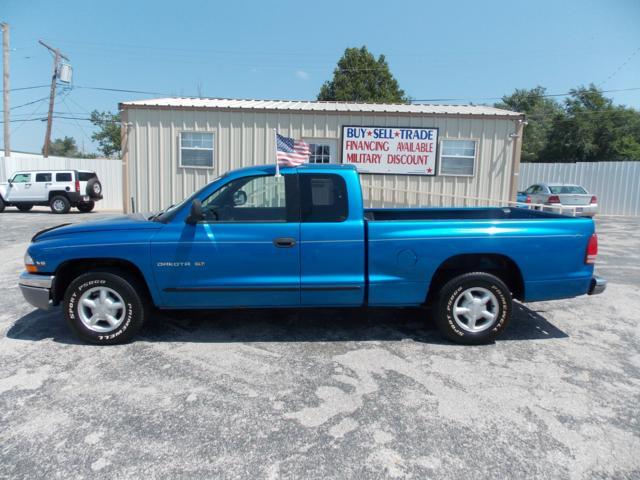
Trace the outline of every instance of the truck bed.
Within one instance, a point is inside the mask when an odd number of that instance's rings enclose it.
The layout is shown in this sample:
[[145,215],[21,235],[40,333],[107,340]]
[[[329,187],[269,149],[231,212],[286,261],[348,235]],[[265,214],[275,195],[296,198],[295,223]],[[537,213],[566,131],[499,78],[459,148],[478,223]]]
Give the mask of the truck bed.
[[554,218],[562,218],[567,219],[572,218],[565,216],[561,217],[555,213],[536,211],[522,208],[498,207],[491,208],[404,208],[382,209],[365,209],[365,218],[370,221],[391,221],[434,220],[536,220]]

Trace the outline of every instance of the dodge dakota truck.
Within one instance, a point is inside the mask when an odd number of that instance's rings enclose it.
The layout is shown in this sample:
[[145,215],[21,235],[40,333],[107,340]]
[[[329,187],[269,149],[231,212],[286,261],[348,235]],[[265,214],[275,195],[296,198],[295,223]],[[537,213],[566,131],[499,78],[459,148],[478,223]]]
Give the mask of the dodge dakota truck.
[[25,255],[26,271],[20,275],[19,285],[26,300],[42,310],[60,304],[72,330],[84,341],[100,344],[113,344],[131,341],[153,309],[201,309],[291,307],[428,307],[444,337],[464,345],[491,342],[509,325],[513,298],[523,302],[558,299],[603,292],[607,281],[593,274],[598,245],[593,220],[515,208],[364,209],[358,173],[352,166],[328,165],[306,165],[295,168],[282,168],[277,175],[274,166],[254,166],[226,173],[178,204],[150,216],[139,214],[42,230],[35,235]]

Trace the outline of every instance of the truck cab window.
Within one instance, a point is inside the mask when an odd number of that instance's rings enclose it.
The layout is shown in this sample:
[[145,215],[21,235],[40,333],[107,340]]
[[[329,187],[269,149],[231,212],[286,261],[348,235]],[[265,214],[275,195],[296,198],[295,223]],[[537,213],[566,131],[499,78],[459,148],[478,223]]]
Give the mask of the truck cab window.
[[206,221],[239,222],[287,222],[287,207],[285,181],[285,177],[265,176],[256,177],[244,177],[231,181],[216,191],[203,201],[202,208]]
[[31,181],[31,174],[27,173],[19,173],[15,174],[12,180],[13,183],[27,183]]
[[340,176],[333,174],[300,174],[301,222],[340,222],[345,221],[348,215],[348,203],[345,180]]

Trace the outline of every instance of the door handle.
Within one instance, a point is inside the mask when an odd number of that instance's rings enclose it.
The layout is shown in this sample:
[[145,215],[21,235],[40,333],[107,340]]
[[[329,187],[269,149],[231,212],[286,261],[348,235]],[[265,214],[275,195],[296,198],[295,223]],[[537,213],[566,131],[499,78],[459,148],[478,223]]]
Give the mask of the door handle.
[[274,245],[279,248],[290,248],[294,246],[295,246],[296,242],[294,238],[288,237],[281,237],[273,240]]

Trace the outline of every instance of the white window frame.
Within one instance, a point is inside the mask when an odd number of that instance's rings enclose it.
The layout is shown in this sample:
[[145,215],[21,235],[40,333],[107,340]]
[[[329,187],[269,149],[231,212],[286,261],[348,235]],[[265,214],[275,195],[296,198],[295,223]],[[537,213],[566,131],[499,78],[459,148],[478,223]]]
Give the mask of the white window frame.
[[[306,137],[302,140],[308,144],[325,145],[330,147],[329,162],[328,164],[337,164],[338,162],[337,154],[338,146],[338,140],[333,138],[320,138]],[[316,163],[320,165],[322,163]]]
[[[475,177],[477,169],[479,139],[471,138],[444,138],[440,140],[439,150],[438,167],[438,175],[441,176],[466,177]],[[461,174],[445,173],[442,171],[443,161],[443,156],[445,157],[456,158],[448,155],[444,155],[444,142],[448,141],[468,141],[474,142],[473,171],[471,174]],[[458,156],[458,158],[471,158],[473,157],[467,156]]]
[[[178,162],[179,168],[188,169],[192,169],[215,170],[216,164],[216,152],[217,148],[216,141],[217,136],[216,131],[208,130],[204,131],[190,130],[182,130],[178,132]],[[186,149],[195,150],[203,150],[212,151],[212,166],[199,166],[183,165],[182,160],[182,133],[187,133],[208,134],[212,135],[212,148],[199,148],[185,147]]]

